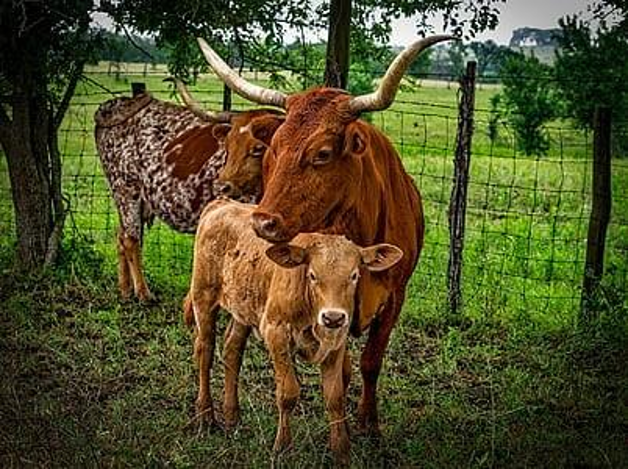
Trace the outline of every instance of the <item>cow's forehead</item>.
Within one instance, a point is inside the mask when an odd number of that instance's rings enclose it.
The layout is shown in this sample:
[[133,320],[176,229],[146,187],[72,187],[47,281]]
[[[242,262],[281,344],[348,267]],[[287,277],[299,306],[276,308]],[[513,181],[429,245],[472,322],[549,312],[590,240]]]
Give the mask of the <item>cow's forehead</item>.
[[331,133],[340,133],[345,126],[356,118],[350,113],[348,104],[350,96],[341,90],[325,88],[308,91],[290,96],[287,105],[287,118],[282,128],[282,133],[293,135],[297,133],[301,135],[311,135],[315,130],[319,130]]

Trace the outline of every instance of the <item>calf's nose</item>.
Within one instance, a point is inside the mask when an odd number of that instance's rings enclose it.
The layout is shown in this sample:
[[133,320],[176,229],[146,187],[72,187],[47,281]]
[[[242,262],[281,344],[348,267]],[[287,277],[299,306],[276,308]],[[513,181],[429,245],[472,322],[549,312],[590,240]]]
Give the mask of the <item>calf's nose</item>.
[[331,329],[335,329],[343,326],[348,323],[348,316],[346,312],[341,310],[322,310],[320,316],[320,321],[324,327]]

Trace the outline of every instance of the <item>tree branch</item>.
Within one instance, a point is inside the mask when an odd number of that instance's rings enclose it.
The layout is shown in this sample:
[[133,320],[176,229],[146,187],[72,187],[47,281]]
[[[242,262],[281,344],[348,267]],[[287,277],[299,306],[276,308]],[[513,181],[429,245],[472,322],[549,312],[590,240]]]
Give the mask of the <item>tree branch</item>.
[[144,54],[150,59],[155,62],[155,59],[151,54],[138,44],[135,41],[129,32],[125,25],[121,25],[121,27],[128,41],[137,49]]
[[58,130],[69,107],[71,99],[74,95],[79,79],[81,78],[85,63],[85,59],[75,63],[69,79],[62,99],[59,104],[55,113],[54,113],[52,125],[55,132]]

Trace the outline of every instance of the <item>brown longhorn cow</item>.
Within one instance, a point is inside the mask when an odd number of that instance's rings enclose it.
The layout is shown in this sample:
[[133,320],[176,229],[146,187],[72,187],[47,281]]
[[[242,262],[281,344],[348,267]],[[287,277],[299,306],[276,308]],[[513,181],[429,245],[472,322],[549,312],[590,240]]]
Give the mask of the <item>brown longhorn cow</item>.
[[[99,156],[119,213],[120,225],[118,234],[119,286],[123,298],[130,296],[132,286],[136,296],[146,301],[151,295],[143,274],[141,258],[141,249],[144,227],[157,216],[175,230],[182,232],[194,232],[204,205],[215,197],[215,193],[223,191],[223,185],[214,186],[219,171],[224,163],[226,146],[236,154],[259,153],[260,146],[265,148],[282,117],[277,111],[267,109],[234,113],[212,113],[202,110],[181,84],[176,83],[188,107],[158,100],[146,94],[131,98],[118,98],[102,103],[95,115],[95,137]],[[249,129],[256,118],[263,118],[263,124],[270,124],[262,140],[254,138]],[[252,202],[260,197],[259,187],[252,187],[251,191],[239,191],[239,199]]]
[[400,157],[387,137],[375,127],[359,118],[362,112],[384,110],[392,104],[405,70],[421,51],[439,42],[456,38],[442,35],[419,40],[402,51],[392,63],[375,93],[354,97],[339,89],[319,88],[292,95],[250,84],[228,67],[203,39],[198,39],[201,50],[212,67],[225,83],[241,96],[260,104],[277,106],[286,110],[285,122],[275,132],[264,160],[264,195],[252,218],[256,233],[266,240],[277,243],[288,241],[299,233],[316,232],[343,234],[361,247],[385,242],[398,246],[404,253],[402,260],[389,271],[378,273],[367,273],[361,278],[356,297],[357,310],[352,325],[352,333],[358,335],[368,329],[370,333],[360,361],[363,386],[358,411],[358,422],[362,431],[374,435],[379,435],[376,389],[384,355],[393,327],[397,321],[404,301],[406,286],[416,265],[423,244],[424,222],[421,198],[412,178],[404,170]]

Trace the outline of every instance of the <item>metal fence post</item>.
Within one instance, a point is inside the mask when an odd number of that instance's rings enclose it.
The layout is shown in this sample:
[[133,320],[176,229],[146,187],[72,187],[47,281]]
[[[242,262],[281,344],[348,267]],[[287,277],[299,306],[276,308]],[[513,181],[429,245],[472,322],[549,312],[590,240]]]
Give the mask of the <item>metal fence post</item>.
[[474,126],[475,86],[477,62],[471,61],[467,63],[465,75],[460,80],[460,94],[458,124],[455,153],[453,182],[449,210],[450,250],[448,269],[448,280],[449,300],[451,313],[455,315],[459,312],[462,301],[461,285],[462,257],[464,244],[465,220],[472,139]]
[[609,107],[597,107],[595,111],[594,126],[593,168],[592,189],[592,206],[588,230],[586,256],[581,302],[581,322],[585,323],[593,319],[596,294],[604,271],[604,257],[606,234],[610,218],[612,200],[611,195],[611,113]]
[[137,96],[146,92],[146,84],[141,82],[132,82],[131,85],[132,91],[132,95],[133,97]]

